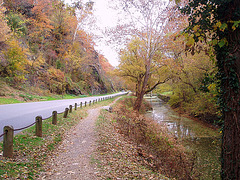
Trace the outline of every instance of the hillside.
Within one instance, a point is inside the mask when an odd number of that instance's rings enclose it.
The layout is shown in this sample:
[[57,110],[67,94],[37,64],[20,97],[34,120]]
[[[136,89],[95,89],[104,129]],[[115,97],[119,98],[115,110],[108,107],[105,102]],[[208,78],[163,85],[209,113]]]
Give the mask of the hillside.
[[[82,24],[91,16],[92,5],[88,3],[76,3],[70,6],[59,0],[50,1],[40,0],[36,1],[28,0],[11,0],[13,1],[5,0],[0,7],[0,25],[1,30],[0,47],[0,76],[2,81],[7,85],[20,90],[42,91],[57,94],[68,94],[81,95],[96,94],[112,92],[119,89],[121,85],[116,86],[108,74],[113,68],[105,58],[94,49],[95,46],[92,35],[80,28]],[[5,95],[2,92],[1,96]]]

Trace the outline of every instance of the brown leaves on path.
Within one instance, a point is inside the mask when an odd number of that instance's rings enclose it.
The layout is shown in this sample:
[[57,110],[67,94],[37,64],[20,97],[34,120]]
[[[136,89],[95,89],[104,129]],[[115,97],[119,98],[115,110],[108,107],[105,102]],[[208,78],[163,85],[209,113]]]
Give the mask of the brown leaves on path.
[[41,175],[40,179],[95,179],[95,174],[96,170],[90,163],[91,155],[95,147],[95,139],[94,124],[99,114],[100,108],[95,109],[89,109],[88,112],[89,115],[84,119],[74,128],[67,133],[65,138],[62,143],[57,150],[49,160],[45,169],[48,170]]

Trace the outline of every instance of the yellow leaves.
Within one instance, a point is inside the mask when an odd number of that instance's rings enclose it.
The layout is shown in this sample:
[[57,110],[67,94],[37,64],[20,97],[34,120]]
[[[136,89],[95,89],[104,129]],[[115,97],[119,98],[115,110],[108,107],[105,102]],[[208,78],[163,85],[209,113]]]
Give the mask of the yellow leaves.
[[200,27],[201,26],[197,25],[193,27],[193,30],[195,33],[198,32],[198,31]]
[[220,21],[216,23],[213,28],[214,28],[214,31],[218,30],[217,29],[221,27],[222,23]]
[[218,42],[219,47],[224,47],[222,46],[226,45],[228,46],[228,42],[226,38],[222,39]]
[[215,32],[218,28],[222,31],[224,31],[227,27],[228,29],[228,25],[225,23],[222,24],[219,20],[214,26],[213,25]]
[[236,30],[236,27],[237,29],[240,23],[240,19],[239,21],[234,21],[233,24],[232,29],[235,30]]
[[204,38],[201,36],[199,36],[198,39],[200,42],[204,42]]
[[5,15],[4,17],[5,8],[1,6],[0,7],[0,42],[2,42],[6,41],[9,36],[10,29],[9,28],[7,25],[7,23],[5,19],[4,20]]
[[188,37],[187,40],[186,46],[191,47],[193,44],[194,46],[195,41],[193,37],[193,35],[192,35]]
[[64,74],[61,70],[53,68],[52,66],[48,71],[52,78],[56,79],[60,81],[62,81],[64,78]]
[[41,52],[37,58],[35,56],[32,61],[29,61],[29,65],[33,67],[39,67],[39,66],[44,64],[45,62],[45,60],[42,53]]
[[26,57],[27,50],[21,47],[20,46],[18,41],[14,39],[11,40],[7,42],[7,43],[9,47],[4,53],[5,57],[7,61],[7,65],[6,68],[8,73],[7,75],[8,77],[13,79],[16,82],[20,82],[25,79],[25,74],[27,73],[26,68],[25,66],[28,64],[27,55]]
[[210,91],[215,91],[216,89],[216,84],[214,83],[212,84],[211,84],[206,88]]
[[211,43],[212,43],[212,44],[214,47],[217,43],[218,45],[218,40],[217,39],[213,39]]
[[220,28],[221,31],[226,31],[224,30],[229,27],[228,26],[226,23],[223,23]]
[[228,28],[228,24],[230,24],[233,24],[231,27],[234,32],[239,26],[240,22],[240,20],[238,21],[230,21],[227,23],[223,23],[223,25],[220,21],[218,22],[214,25],[214,28],[215,32],[218,28],[222,31],[226,31],[225,30],[230,28],[229,26]]

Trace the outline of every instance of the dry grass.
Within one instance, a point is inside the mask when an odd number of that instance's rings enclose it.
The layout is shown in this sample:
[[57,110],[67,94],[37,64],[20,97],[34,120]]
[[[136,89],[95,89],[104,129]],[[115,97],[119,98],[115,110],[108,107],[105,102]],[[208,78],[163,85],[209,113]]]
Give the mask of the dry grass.
[[[145,118],[144,115],[132,111],[132,107],[134,100],[133,98],[125,98],[118,103],[114,108],[114,113],[111,118],[106,114],[101,116],[106,121],[104,126],[101,127],[105,129],[101,139],[100,148],[102,155],[100,164],[104,166],[105,174],[107,170],[110,179],[116,179],[113,177],[122,177],[126,178],[151,179],[163,179],[163,175],[170,178],[183,179],[194,179],[197,175],[194,169],[194,157],[190,152],[186,152],[183,146],[182,146],[172,137],[167,132],[167,131],[158,124]],[[148,110],[151,107],[145,102],[142,107],[141,112]],[[114,166],[108,165],[105,162],[107,158],[107,162],[115,163]],[[140,169],[143,168],[145,173],[141,174],[142,173],[135,169]],[[114,130],[106,135],[106,131],[110,131],[110,129]],[[131,172],[133,171],[136,172],[134,176]],[[117,156],[117,161],[112,159],[116,159]],[[123,161],[125,165],[122,165]],[[118,169],[115,168],[117,165]],[[117,169],[118,173],[115,172]]]

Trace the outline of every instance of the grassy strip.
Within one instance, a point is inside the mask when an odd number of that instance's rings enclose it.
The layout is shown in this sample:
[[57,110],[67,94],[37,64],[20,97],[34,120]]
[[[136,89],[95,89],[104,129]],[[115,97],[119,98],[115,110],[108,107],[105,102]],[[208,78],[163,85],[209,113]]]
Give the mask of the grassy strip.
[[10,98],[0,97],[0,104],[10,104],[21,103],[24,102],[13,98]]
[[[69,99],[73,99],[87,97],[91,97],[100,96],[98,95],[89,95],[91,96],[83,95],[75,95],[71,94],[59,95],[44,96],[35,95],[27,93],[23,93],[18,95],[10,94],[6,96],[0,97],[0,105],[7,104],[21,103],[28,102],[48,101],[55,100]],[[109,94],[101,94],[101,96],[105,95],[109,95],[112,93],[107,93]]]
[[[0,179],[36,179],[41,171],[43,171],[43,167],[45,163],[46,159],[56,147],[58,145],[61,143],[65,132],[70,130],[74,126],[79,123],[79,121],[87,115],[86,110],[90,108],[94,108],[100,106],[107,105],[115,99],[111,99],[96,103],[90,107],[84,107],[83,109],[79,109],[70,114],[67,119],[62,118],[62,115],[58,115],[58,125],[52,125],[52,118],[48,119],[43,122],[43,137],[41,138],[34,136],[35,132],[35,126],[29,128],[18,134],[14,138],[14,158],[12,159],[4,158],[0,155]],[[0,152],[2,152],[2,141],[0,144]]]
[[21,103],[28,102],[45,101],[55,100],[68,99],[72,99],[86,97],[89,97],[85,95],[81,95],[75,96],[77,95],[72,95],[66,94],[62,96],[60,95],[44,96],[34,95],[26,93],[25,94],[21,94],[17,95],[12,94],[6,97],[0,97],[0,104],[6,104]]

